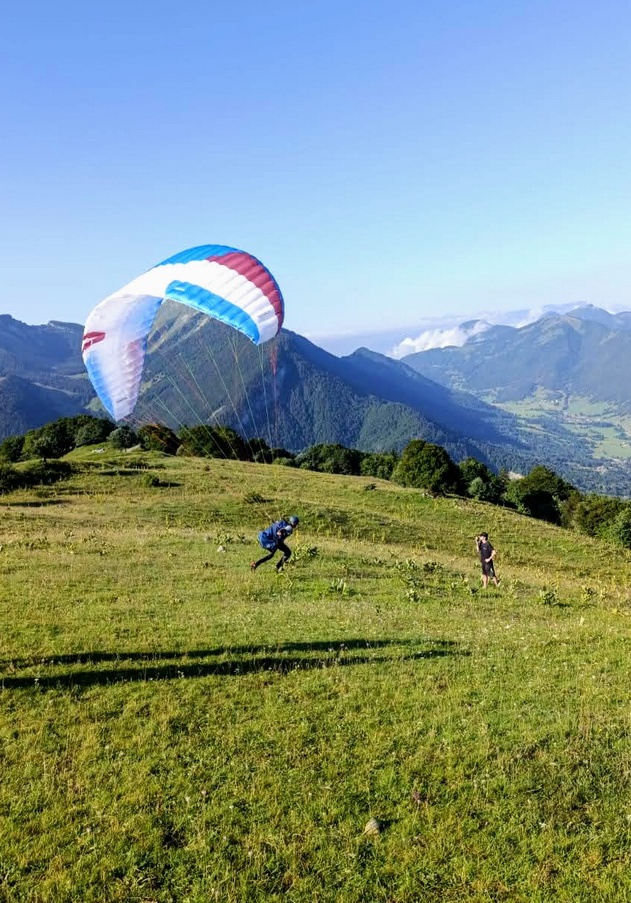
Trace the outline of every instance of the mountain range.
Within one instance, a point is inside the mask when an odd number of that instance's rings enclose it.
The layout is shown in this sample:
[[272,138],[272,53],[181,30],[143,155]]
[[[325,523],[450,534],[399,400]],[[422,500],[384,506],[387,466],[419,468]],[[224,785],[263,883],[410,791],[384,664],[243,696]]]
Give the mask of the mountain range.
[[470,337],[464,345],[433,349],[406,356],[404,362],[425,376],[453,389],[465,387],[478,398],[518,417],[521,423],[533,430],[574,435],[583,463],[591,467],[596,476],[586,482],[597,485],[605,475],[605,483],[614,482],[618,493],[628,495],[631,470],[631,312],[611,313],[589,305],[583,305],[566,314],[547,316],[524,327],[496,326]]
[[[545,463],[581,488],[626,494],[629,455],[624,455],[626,413],[631,428],[626,372],[631,363],[631,313],[612,315],[594,308],[577,315],[551,316],[522,328],[495,326],[473,336],[461,347],[434,349],[398,361],[364,348],[340,358],[286,329],[270,343],[257,347],[232,330],[189,309],[169,302],[162,305],[148,346],[141,398],[134,414],[135,422],[159,421],[174,427],[214,422],[226,423],[248,436],[261,435],[269,444],[297,451],[314,444],[331,442],[372,451],[400,450],[414,437],[442,444],[457,461],[471,455],[497,468],[525,471],[535,463]],[[101,416],[104,412],[87,378],[80,352],[82,326],[55,321],[43,326],[28,326],[8,316],[0,316],[0,439],[64,416],[85,412]],[[605,431],[612,448],[603,446]]]
[[406,356],[403,360],[414,369],[446,386],[461,386],[492,403],[521,402],[538,394],[547,393],[550,399],[565,409],[576,399],[613,405],[622,413],[631,405],[631,359],[628,354],[631,343],[631,312],[611,314],[593,307],[585,307],[568,314],[545,317],[525,327],[495,326],[482,333],[472,335],[464,345],[431,349]]

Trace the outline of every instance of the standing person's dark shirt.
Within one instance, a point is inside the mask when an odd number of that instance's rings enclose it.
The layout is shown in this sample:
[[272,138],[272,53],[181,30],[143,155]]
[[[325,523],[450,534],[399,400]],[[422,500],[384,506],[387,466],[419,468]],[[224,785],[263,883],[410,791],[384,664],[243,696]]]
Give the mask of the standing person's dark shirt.
[[493,580],[495,586],[499,586],[499,580],[495,572],[493,560],[495,556],[495,552],[494,548],[488,539],[488,534],[483,533],[476,536],[476,547],[480,557],[483,587],[487,588],[489,577]]

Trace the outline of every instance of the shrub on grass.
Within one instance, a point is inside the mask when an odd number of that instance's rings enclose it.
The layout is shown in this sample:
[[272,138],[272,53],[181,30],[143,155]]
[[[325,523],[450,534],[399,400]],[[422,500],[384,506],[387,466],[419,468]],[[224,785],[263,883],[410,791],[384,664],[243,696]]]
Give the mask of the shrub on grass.
[[273,459],[272,464],[289,467],[297,467],[296,461],[294,457],[279,457]]
[[[568,511],[568,526],[572,526],[589,536],[603,536],[624,508],[625,503],[620,499],[591,494],[583,497],[572,506],[571,511]],[[564,503],[566,510],[572,499]]]
[[247,442],[241,437],[237,431],[229,427],[219,426],[199,425],[201,426],[185,427],[180,430],[178,437],[181,444],[178,450],[179,455],[222,458],[246,461],[252,460],[252,453]]
[[38,485],[50,485],[64,479],[68,478],[73,474],[74,470],[71,464],[67,461],[53,460],[43,461],[32,464],[27,468],[20,472],[23,488]]
[[567,500],[576,494],[576,489],[548,468],[538,464],[524,477],[510,482],[506,489],[504,499],[521,513],[528,516],[560,525],[563,519],[562,514],[563,507]]
[[50,485],[71,476],[74,470],[70,462],[53,460],[35,462],[22,469],[16,468],[8,464],[0,464],[0,494],[5,494],[18,489],[24,489],[40,485]]
[[78,415],[74,417],[61,418],[37,429],[28,431],[24,438],[24,446],[22,452],[22,459],[37,457],[45,459],[61,457],[77,447],[77,434],[83,430],[90,431],[94,428],[95,442],[102,441],[102,437],[113,429],[113,425],[109,420],[93,418],[89,415]]
[[142,485],[147,487],[152,488],[160,487],[164,485],[158,476],[152,473],[148,473],[143,475],[142,481]]
[[19,487],[19,473],[14,467],[9,464],[0,464],[0,494],[5,494]]

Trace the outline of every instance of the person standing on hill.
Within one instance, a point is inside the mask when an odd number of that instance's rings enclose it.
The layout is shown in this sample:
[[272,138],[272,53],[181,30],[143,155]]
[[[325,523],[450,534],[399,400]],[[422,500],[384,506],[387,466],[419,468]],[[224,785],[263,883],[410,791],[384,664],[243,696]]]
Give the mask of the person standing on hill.
[[484,532],[475,537],[476,549],[480,557],[482,573],[483,588],[487,589],[489,577],[492,579],[496,587],[499,586],[499,580],[495,573],[494,562],[496,551],[488,539],[488,533]]
[[271,524],[270,526],[258,534],[258,538],[260,545],[270,553],[251,563],[250,567],[252,571],[256,570],[258,566],[272,559],[279,549],[283,555],[276,565],[277,572],[281,571],[291,555],[291,551],[285,542],[286,538],[292,534],[299,524],[299,518],[293,515],[284,520],[280,520]]

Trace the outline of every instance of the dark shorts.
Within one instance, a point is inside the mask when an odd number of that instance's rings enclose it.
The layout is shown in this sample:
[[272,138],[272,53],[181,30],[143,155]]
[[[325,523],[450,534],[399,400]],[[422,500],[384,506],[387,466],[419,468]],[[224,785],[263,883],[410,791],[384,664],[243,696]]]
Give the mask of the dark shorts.
[[484,561],[481,562],[482,574],[489,577],[495,577],[495,574],[493,561],[488,562]]

